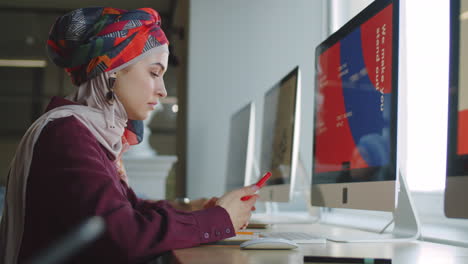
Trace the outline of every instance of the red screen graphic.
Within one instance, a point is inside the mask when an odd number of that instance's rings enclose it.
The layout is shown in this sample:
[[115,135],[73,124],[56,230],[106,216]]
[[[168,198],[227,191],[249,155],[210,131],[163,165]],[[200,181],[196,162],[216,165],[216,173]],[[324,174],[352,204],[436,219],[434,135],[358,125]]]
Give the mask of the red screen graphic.
[[[383,119],[384,98],[390,98],[392,86],[392,5],[391,4],[364,23],[361,27],[349,35],[361,34],[357,38],[347,37],[333,45],[322,53],[318,59],[318,87],[317,114],[315,128],[315,157],[314,171],[318,173],[324,172],[341,171],[344,163],[349,163],[349,169],[354,169],[385,165],[383,161],[377,161],[371,162],[372,158],[368,158],[364,152],[358,150],[356,139],[363,138],[362,134],[376,134],[375,130],[382,131],[385,121],[375,126],[382,126],[377,129],[367,121],[378,115]],[[351,111],[353,104],[363,104],[357,101],[362,99],[361,95],[353,95],[346,86],[349,81],[355,79],[366,79],[360,83],[373,87],[369,88],[374,94],[377,90],[377,101],[369,103],[369,109],[376,112],[367,117],[357,116],[358,111]],[[357,63],[349,60],[356,58],[356,53],[360,56]],[[385,99],[385,107],[390,107],[389,99]],[[359,51],[355,52],[357,44]],[[358,64],[363,60],[363,65]],[[372,108],[374,103],[376,107]]]
[[463,110],[458,112],[458,130],[457,132],[458,134],[458,139],[457,154],[460,155],[464,155],[468,154],[468,110]]

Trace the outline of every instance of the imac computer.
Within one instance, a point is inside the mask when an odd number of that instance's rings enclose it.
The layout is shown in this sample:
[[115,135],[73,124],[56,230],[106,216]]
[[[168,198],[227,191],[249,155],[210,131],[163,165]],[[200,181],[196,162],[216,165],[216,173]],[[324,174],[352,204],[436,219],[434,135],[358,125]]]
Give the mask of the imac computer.
[[260,162],[260,174],[270,171],[272,175],[265,186],[261,189],[259,193],[261,201],[277,202],[287,202],[291,200],[296,176],[296,171],[298,160],[300,121],[300,72],[299,67],[296,67],[271,88],[264,96],[263,119],[261,137]]
[[[419,228],[412,234],[407,236],[400,232],[401,218],[395,220],[395,211],[397,203],[404,207],[412,204],[406,192],[398,192],[400,173],[397,161],[397,128],[399,112],[398,106],[399,70],[399,2],[395,0],[376,0],[336,32],[316,47],[316,74],[313,153],[312,170],[311,202],[313,206],[386,211],[394,213],[395,227],[390,239],[407,238],[412,239],[419,234]],[[343,238],[334,239],[345,242],[357,242],[374,241],[374,238]],[[404,212],[404,218],[411,214],[415,217],[414,211]],[[403,219],[405,223],[409,221],[411,225],[418,221]],[[377,235],[375,242],[382,241]],[[400,203],[400,199],[406,200]]]
[[468,101],[468,77],[467,73],[468,69],[468,0],[452,0],[450,3],[450,62],[449,85],[449,92],[447,152],[447,167],[445,197],[444,207],[446,216],[452,218],[468,218],[468,206],[466,206],[466,200],[468,200]]
[[251,177],[253,157],[255,129],[254,130],[255,122],[255,106],[253,103],[249,103],[233,114],[230,120],[229,140],[226,179],[226,190],[228,191],[240,188],[248,184],[248,181]]

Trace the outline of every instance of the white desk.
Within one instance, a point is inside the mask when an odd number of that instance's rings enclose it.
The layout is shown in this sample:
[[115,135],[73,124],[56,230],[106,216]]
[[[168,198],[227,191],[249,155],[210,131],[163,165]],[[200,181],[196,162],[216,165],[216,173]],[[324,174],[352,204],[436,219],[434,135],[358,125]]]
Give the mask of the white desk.
[[[392,264],[451,264],[468,263],[468,248],[464,248],[420,241],[414,241],[412,242],[390,243],[339,243],[329,242],[322,244],[301,244],[299,249],[293,250],[240,250],[238,246],[205,245],[193,248],[176,250],[172,251],[172,256],[176,263],[186,264],[187,263],[198,263],[202,264],[219,263],[245,264],[268,263],[272,264],[279,263],[303,263],[303,256],[308,255],[341,257],[392,258]],[[343,233],[359,233],[364,231],[353,230],[346,228],[317,224],[277,224],[272,227],[271,231],[293,231],[314,232],[320,235]]]

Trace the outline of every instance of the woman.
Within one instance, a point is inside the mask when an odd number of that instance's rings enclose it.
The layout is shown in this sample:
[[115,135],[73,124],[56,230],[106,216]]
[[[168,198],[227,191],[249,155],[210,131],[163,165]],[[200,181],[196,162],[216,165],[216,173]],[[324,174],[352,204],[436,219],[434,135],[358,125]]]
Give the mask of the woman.
[[106,231],[93,245],[82,251],[73,259],[73,263],[139,263],[171,249],[189,247],[230,237],[247,223],[257,196],[245,202],[240,200],[242,196],[254,194],[257,189],[251,186],[230,192],[208,204],[206,209],[190,212],[181,211],[174,208],[166,201],[152,202],[139,199],[127,185],[125,171],[121,163],[121,154],[132,144],[136,144],[141,137],[141,123],[166,94],[163,77],[168,65],[168,42],[160,26],[160,17],[156,11],[146,8],[129,11],[112,8],[81,8],[58,18],[49,34],[48,47],[49,57],[59,66],[65,68],[77,88],[76,92],[67,98],[53,98],[43,115],[30,128],[22,139],[12,163],[7,183],[6,206],[1,225],[1,257],[5,263],[25,262],[88,217],[99,214],[106,222]]

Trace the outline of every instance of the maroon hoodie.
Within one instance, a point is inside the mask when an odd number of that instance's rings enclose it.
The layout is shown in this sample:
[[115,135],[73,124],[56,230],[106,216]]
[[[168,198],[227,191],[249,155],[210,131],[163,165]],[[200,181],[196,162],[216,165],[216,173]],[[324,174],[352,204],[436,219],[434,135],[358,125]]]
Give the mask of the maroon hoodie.
[[[52,121],[43,129],[35,145],[26,191],[25,224],[19,259],[20,263],[25,262],[52,244],[54,240],[58,239],[91,216],[97,215],[104,218],[107,230],[99,239],[86,248],[81,250],[69,263],[137,263],[144,262],[160,254],[170,250],[190,247],[234,236],[234,229],[227,211],[219,206],[195,212],[185,212],[174,209],[166,201],[152,202],[139,199],[132,190],[119,176],[110,154],[84,125],[74,117],[66,117]],[[47,110],[74,103],[56,96],[48,106]]]

